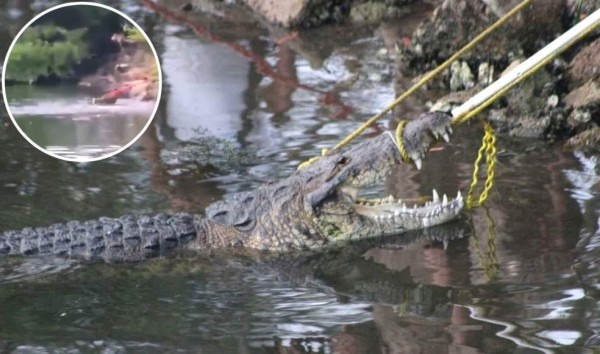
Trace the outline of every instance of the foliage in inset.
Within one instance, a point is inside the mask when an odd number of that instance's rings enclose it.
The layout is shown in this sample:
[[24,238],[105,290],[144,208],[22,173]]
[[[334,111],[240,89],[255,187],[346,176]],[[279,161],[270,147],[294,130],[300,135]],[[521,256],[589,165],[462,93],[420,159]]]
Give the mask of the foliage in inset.
[[15,44],[8,59],[6,74],[8,80],[31,82],[42,76],[53,74],[63,77],[68,76],[71,68],[89,55],[89,47],[84,39],[87,29],[83,28],[69,30],[53,25],[45,25],[41,26],[33,26],[26,29]]
[[147,42],[144,36],[141,31],[139,31],[136,27],[128,25],[124,25],[124,35],[127,40],[133,41],[138,43],[147,44]]

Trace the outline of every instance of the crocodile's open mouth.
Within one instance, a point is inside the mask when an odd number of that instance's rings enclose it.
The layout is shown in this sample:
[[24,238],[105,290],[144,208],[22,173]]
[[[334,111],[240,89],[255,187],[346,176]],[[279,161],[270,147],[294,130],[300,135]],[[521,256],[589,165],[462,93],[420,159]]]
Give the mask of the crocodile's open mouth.
[[[307,183],[308,187],[317,186],[304,199],[305,210],[316,213],[317,217],[328,229],[332,228],[344,235],[389,235],[408,230],[419,229],[437,225],[451,220],[459,214],[464,206],[464,200],[459,192],[453,199],[443,194],[442,198],[434,189],[430,198],[419,198],[423,201],[400,200],[390,197],[365,201],[358,198],[359,192],[372,186],[382,184],[386,178],[394,173],[395,166],[404,162],[400,157],[397,143],[393,136],[384,133],[376,138],[368,140],[320,160],[312,167],[314,171],[308,170],[301,172],[311,183]],[[421,165],[422,158],[429,148],[439,137],[447,139],[451,120],[447,114],[433,113],[425,117],[408,123],[404,129],[403,141],[404,147],[418,169]],[[320,178],[319,183],[313,182],[315,170]]]
[[431,200],[419,203],[420,201],[396,199],[391,195],[386,198],[367,200],[363,200],[359,199],[355,200],[354,211],[358,214],[369,218],[383,224],[398,224],[405,225],[418,223],[422,227],[427,227],[443,223],[453,218],[460,212],[464,205],[464,200],[459,190],[455,198],[449,200],[445,193],[441,199],[435,189],[433,189]]
[[[419,229],[437,225],[447,222],[455,218],[461,211],[464,205],[464,200],[460,192],[453,198],[449,198],[444,194],[441,198],[434,188],[431,197],[415,200],[397,199],[392,196],[368,200],[357,198],[358,188],[352,187],[343,187],[327,199],[320,210],[321,214],[328,215],[327,219],[345,223],[352,227],[360,225],[376,229],[379,234],[391,234],[408,230]],[[336,219],[334,215],[338,217],[343,219]]]

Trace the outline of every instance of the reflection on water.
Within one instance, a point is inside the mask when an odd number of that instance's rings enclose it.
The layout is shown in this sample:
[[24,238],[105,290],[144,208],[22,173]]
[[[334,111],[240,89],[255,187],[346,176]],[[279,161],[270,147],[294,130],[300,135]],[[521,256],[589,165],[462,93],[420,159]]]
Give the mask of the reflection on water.
[[[57,259],[0,259],[0,352],[83,352],[324,353],[589,353],[600,344],[600,266],[600,171],[598,155],[569,151],[530,141],[518,142],[502,139],[496,181],[487,209],[470,211],[459,221],[437,229],[311,255],[287,255],[279,259],[250,260],[241,256],[185,257],[122,265],[84,264]],[[395,74],[392,30],[328,28],[304,33],[284,44],[273,45],[272,34],[204,15],[185,15],[209,29],[218,44],[197,36],[183,24],[167,23],[163,16],[137,8],[131,14],[156,32],[168,89],[156,121],[134,147],[106,161],[78,165],[50,159],[28,146],[0,112],[0,230],[135,212],[186,211],[201,213],[209,203],[235,191],[244,191],[293,172],[300,161],[319,154],[321,147],[330,147],[390,100],[396,86],[400,92],[410,81]],[[467,190],[482,130],[475,125],[458,129],[451,143],[431,153],[421,171],[402,165],[376,192],[406,197],[430,195],[432,188],[450,195]],[[408,119],[423,109],[429,97],[419,95],[396,115]],[[369,135],[394,126],[394,117],[370,130]],[[197,158],[184,169],[171,162],[185,160],[185,154]],[[61,109],[57,99],[45,108]],[[399,35],[410,33],[410,28],[402,27]],[[210,140],[195,131],[213,134]],[[54,93],[40,90],[40,97]],[[86,129],[75,130],[85,137]]]
[[43,149],[55,155],[60,156],[73,160],[87,160],[104,156],[118,150],[133,140],[146,125],[154,107],[154,102],[140,102],[136,100],[128,99],[119,100],[115,105],[94,105],[90,103],[90,98],[78,92],[75,87],[54,87],[50,88],[27,86],[9,86],[6,93],[11,112],[21,130],[34,142]]
[[177,138],[186,141],[193,137],[198,130],[207,131],[216,136],[231,137],[239,130],[242,123],[239,117],[244,108],[243,93],[246,87],[247,76],[250,64],[245,60],[237,56],[225,47],[210,43],[204,43],[196,37],[181,38],[174,36],[166,36],[164,40],[164,47],[163,64],[165,72],[166,83],[170,85],[170,98],[167,102],[166,107],[168,123],[175,129]]

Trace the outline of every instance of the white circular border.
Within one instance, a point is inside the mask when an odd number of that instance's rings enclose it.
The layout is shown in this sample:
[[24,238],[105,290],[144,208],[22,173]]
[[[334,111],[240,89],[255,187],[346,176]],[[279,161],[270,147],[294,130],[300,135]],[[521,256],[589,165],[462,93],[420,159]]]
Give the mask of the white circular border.
[[[128,148],[140,138],[148,128],[152,122],[157,112],[160,102],[163,85],[162,71],[160,61],[154,46],[145,31],[133,20],[129,16],[118,10],[103,4],[93,2],[81,1],[79,2],[73,2],[57,5],[45,10],[33,18],[20,30],[13,40],[6,55],[2,72],[2,80],[1,84],[2,90],[2,94],[7,112],[17,130],[30,144],[42,152],[50,156],[64,161],[82,163],[93,162],[109,158],[122,152]],[[82,6],[80,5],[100,7],[116,13],[131,23],[141,32],[151,49],[157,65],[159,82],[158,93],[156,100],[155,106],[146,124],[140,132],[130,142],[113,152],[96,158],[84,159],[70,159],[50,152],[37,144],[27,136],[17,123],[11,111],[7,98],[5,85],[6,69],[8,65],[8,60],[14,46],[24,31],[35,21],[46,14],[60,8],[72,6]]]

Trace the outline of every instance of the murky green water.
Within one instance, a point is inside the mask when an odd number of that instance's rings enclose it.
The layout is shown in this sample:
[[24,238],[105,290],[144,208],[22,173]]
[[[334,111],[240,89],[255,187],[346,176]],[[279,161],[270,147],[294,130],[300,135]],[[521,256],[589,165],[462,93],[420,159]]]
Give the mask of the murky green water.
[[18,125],[25,135],[42,149],[54,155],[77,161],[78,160],[86,161],[108,155],[129,144],[144,128],[152,114],[154,107],[154,102],[140,102],[130,99],[123,99],[112,105],[95,105],[90,102],[91,98],[73,86],[46,87],[26,86],[8,86],[6,94],[10,110]]
[[[0,259],[0,352],[266,353],[591,353],[600,343],[598,264],[600,257],[600,157],[529,141],[499,140],[500,153],[495,188],[489,200],[489,213],[480,208],[467,215],[466,220],[443,227],[448,243],[433,241],[424,234],[401,236],[384,244],[366,245],[304,259],[289,257],[258,266],[236,258],[178,258],[123,265],[85,264],[50,258]],[[171,23],[136,6],[124,8],[151,31],[160,54],[167,87],[156,121],[138,143],[120,155],[104,161],[85,164],[68,163],[49,158],[25,143],[3,112],[0,116],[0,230],[135,212],[185,211],[200,212],[211,202],[236,191],[247,190],[292,172],[299,162],[332,145],[394,97],[394,89],[408,84],[395,74],[394,60],[384,46],[392,34],[400,35],[411,28],[324,29],[303,35],[300,40],[276,47],[267,31],[254,26],[223,24],[208,15],[193,19],[227,43],[200,37],[186,27]],[[460,127],[449,145],[431,153],[421,171],[403,165],[378,191],[408,197],[429,194],[432,188],[447,194],[468,190],[471,168],[482,132],[478,126]],[[422,110],[430,97],[417,96],[397,116],[410,117]],[[236,43],[252,51],[256,57],[241,56]],[[380,131],[394,126],[394,117],[379,126]]]

